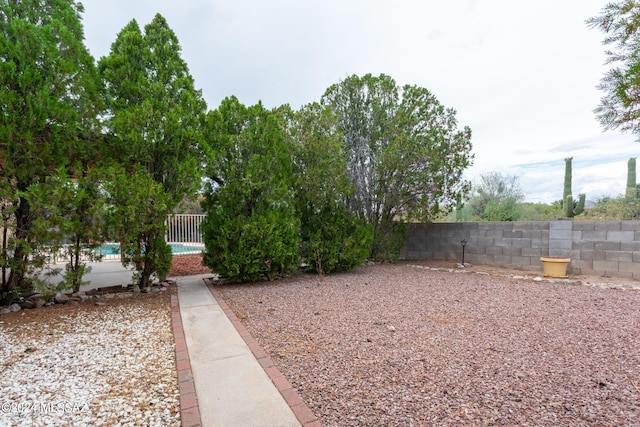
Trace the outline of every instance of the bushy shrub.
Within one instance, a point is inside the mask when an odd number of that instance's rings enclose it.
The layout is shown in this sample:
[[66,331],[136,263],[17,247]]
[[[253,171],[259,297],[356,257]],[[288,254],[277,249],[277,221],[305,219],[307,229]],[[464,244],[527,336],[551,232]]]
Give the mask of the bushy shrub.
[[377,225],[377,230],[374,230],[374,236],[370,253],[371,258],[380,262],[398,262],[399,254],[406,237],[406,224],[401,222],[391,221],[393,222],[382,222]]
[[284,131],[273,113],[267,110],[260,104],[246,108],[234,98],[227,98],[217,110],[209,115],[210,142],[215,150],[212,161],[210,181],[203,206],[207,216],[203,224],[203,230],[205,245],[204,264],[227,279],[242,281],[273,278],[291,273],[299,264],[299,221],[294,205],[293,177],[292,166]]
[[120,242],[121,260],[124,267],[133,267],[134,271],[132,279],[140,289],[150,286],[153,274],[161,278],[169,271],[171,263],[171,250],[164,240],[168,207],[171,196],[165,192],[161,184],[155,181],[145,168],[138,167],[126,172],[121,166],[99,172],[106,175],[102,188],[106,195],[108,208],[106,214],[106,233],[110,241]]
[[312,271],[326,274],[336,271],[346,271],[361,265],[368,255],[372,239],[371,227],[347,211],[344,207],[334,206],[328,206],[321,210],[308,208],[302,214],[302,220],[301,233],[303,242],[302,247],[302,256],[306,261]]
[[168,273],[171,268],[172,262],[172,249],[170,245],[166,243],[164,236],[155,235],[150,246],[153,250],[146,254],[147,258],[147,269],[154,272],[154,273],[160,281],[165,280]]
[[254,209],[249,212],[242,212],[242,207],[221,199],[220,204],[210,211],[202,225],[203,229],[205,245],[204,264],[223,277],[233,281],[248,281],[262,279],[270,279],[291,273],[299,263],[298,249],[299,245],[298,227],[299,223],[292,209],[286,206],[271,209],[265,206]]

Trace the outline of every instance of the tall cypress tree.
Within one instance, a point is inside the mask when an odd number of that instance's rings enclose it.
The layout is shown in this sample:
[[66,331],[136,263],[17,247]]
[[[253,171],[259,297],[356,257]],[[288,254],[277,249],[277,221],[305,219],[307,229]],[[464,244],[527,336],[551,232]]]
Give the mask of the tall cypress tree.
[[[143,34],[135,19],[123,28],[112,45],[110,55],[100,59],[99,68],[106,88],[108,112],[108,129],[117,155],[130,172],[142,166],[155,181],[161,185],[168,198],[164,207],[166,215],[176,208],[186,195],[193,194],[200,184],[202,135],[201,125],[206,109],[206,105],[199,90],[195,89],[187,65],[180,56],[180,45],[175,34],[161,15],[157,14],[151,23],[146,26]],[[161,238],[164,233],[161,228],[154,228],[158,231],[152,235],[146,233],[138,235],[136,247],[143,248],[150,257],[155,253],[166,253],[165,243]],[[140,286],[146,286],[153,269],[146,264],[140,274]]]
[[2,284],[0,291],[7,302],[15,291],[31,287],[25,279],[32,240],[31,231],[34,218],[31,207],[24,195],[31,185],[40,183],[60,167],[72,169],[76,161],[87,161],[83,157],[92,138],[91,134],[97,131],[98,81],[93,59],[83,44],[84,37],[80,14],[83,10],[81,4],[67,0],[0,0],[0,172],[3,206],[3,221],[5,226],[12,226],[11,232],[4,235],[2,251]]

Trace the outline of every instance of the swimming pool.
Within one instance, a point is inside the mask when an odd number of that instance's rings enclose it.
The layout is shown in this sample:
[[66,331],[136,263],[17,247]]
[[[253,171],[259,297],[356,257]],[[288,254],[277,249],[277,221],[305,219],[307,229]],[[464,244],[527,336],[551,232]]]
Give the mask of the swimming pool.
[[[173,254],[199,253],[204,250],[204,244],[200,243],[178,243],[172,242],[168,243],[171,248]],[[103,243],[99,248],[95,249],[95,254],[110,255],[120,255],[120,245],[117,243]]]

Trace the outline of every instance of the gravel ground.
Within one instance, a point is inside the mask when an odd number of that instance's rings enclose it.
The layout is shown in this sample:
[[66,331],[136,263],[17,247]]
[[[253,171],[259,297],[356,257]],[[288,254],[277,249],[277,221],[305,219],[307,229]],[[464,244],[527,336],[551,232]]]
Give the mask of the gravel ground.
[[179,401],[173,337],[170,322],[170,305],[167,291],[161,295],[145,295],[125,300],[109,299],[105,306],[98,307],[86,302],[71,306],[57,306],[23,311],[0,317],[0,426],[118,426],[133,425],[180,426]]
[[202,255],[177,255],[172,258],[172,266],[168,276],[172,277],[205,274],[212,272],[209,268],[202,265]]
[[518,280],[486,274],[457,274],[402,264],[364,267],[350,273],[328,276],[321,283],[314,275],[303,275],[276,282],[239,285],[218,285],[218,289],[232,309],[325,426],[416,426],[482,425],[640,426],[640,292],[544,281]]
[[[0,426],[180,426],[180,408],[173,333],[171,327],[170,292],[177,292],[174,288],[167,292],[145,294],[135,297],[119,298],[131,294],[117,294],[112,298],[103,297],[100,301],[105,306],[95,306],[95,300],[17,312],[0,317]],[[174,258],[171,276],[202,273],[209,270],[201,266],[201,256],[181,256]]]

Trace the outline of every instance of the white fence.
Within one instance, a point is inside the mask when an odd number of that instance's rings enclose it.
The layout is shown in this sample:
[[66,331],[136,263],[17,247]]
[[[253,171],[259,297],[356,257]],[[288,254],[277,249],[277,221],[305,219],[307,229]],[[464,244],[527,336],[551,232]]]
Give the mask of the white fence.
[[173,215],[169,215],[166,222],[167,226],[167,232],[165,236],[165,240],[170,243],[203,243],[201,225],[205,217],[205,214],[177,214]]
[[[200,254],[204,249],[204,244],[201,226],[205,216],[204,214],[175,214],[168,216],[166,221],[167,229],[165,236],[165,240],[172,248],[173,255],[190,254]],[[110,242],[102,245],[96,252],[102,255],[104,260],[110,260],[121,259],[119,243]]]

